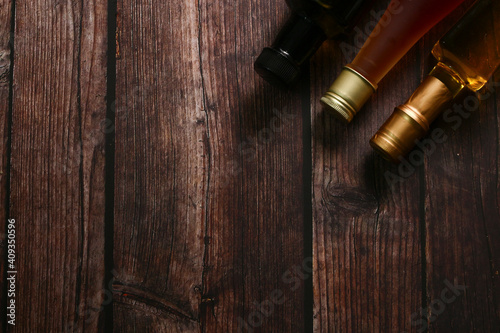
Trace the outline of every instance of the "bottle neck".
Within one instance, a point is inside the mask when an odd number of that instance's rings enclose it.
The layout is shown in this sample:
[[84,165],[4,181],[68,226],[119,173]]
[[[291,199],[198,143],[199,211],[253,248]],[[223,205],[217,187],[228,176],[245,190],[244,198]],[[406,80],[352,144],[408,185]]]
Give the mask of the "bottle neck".
[[268,82],[281,86],[291,86],[297,81],[301,73],[301,65],[307,61],[317,50],[326,39],[326,35],[318,25],[308,18],[294,13],[280,31],[271,47],[264,48],[254,64],[255,71]]
[[387,159],[397,163],[400,158],[408,154],[414,147],[417,141],[426,135],[430,128],[431,123],[442,113],[446,105],[450,102],[464,89],[465,85],[457,74],[440,62],[415,91],[406,103],[396,108],[394,112],[391,116],[377,132],[371,140],[370,143],[372,147]]
[[311,56],[315,53],[327,38],[321,27],[307,17],[294,13],[287,21],[278,34],[271,48],[283,55],[299,66],[309,60]]
[[463,91],[466,86],[466,82],[462,79],[458,72],[453,69],[442,62],[439,62],[430,73],[429,75],[435,77],[445,85],[448,89],[454,98],[455,98]]

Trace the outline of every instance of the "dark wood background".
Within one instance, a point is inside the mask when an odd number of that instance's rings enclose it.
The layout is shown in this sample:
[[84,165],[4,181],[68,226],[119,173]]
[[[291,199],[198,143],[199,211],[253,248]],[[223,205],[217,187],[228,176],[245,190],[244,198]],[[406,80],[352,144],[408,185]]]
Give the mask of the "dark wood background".
[[[435,63],[429,53],[436,40],[466,11],[469,1],[429,32],[383,81],[377,93],[349,127],[338,123],[321,110],[318,100],[350,58],[338,49],[339,41],[328,41],[313,59],[298,87],[286,92],[265,84],[253,71],[253,61],[263,47],[269,45],[289,13],[283,0],[221,1],[146,1],[124,0],[51,1],[0,0],[0,184],[1,254],[5,260],[7,218],[16,219],[17,254],[16,327],[7,324],[5,314],[0,318],[3,332],[92,332],[97,331],[136,332],[423,332],[428,325],[430,332],[498,332],[500,327],[500,182],[498,89],[456,131],[441,118],[433,127],[443,127],[449,138],[408,177],[391,188],[384,178],[387,171],[397,173],[397,167],[376,156],[367,143],[396,105],[403,103]],[[450,303],[442,301],[451,297],[449,285],[466,285]],[[6,278],[1,284],[2,314],[6,306]],[[374,18],[368,13],[359,24],[362,29]],[[378,1],[374,10],[383,10],[389,1]],[[0,273],[6,277],[6,267],[3,259]],[[343,41],[353,43],[354,34]]]

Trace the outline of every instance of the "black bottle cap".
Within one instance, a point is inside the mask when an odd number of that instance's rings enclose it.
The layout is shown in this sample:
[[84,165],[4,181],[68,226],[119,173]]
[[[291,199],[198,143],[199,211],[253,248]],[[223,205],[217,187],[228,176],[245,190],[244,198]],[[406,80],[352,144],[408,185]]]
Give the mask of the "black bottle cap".
[[291,59],[284,53],[272,48],[264,48],[254,65],[255,71],[264,79],[272,84],[285,86],[290,85],[294,82],[300,74],[300,66],[296,62]]
[[256,72],[267,81],[273,84],[285,86],[289,86],[296,82],[300,75],[301,71],[301,65],[306,62],[317,50],[326,39],[326,35],[319,26],[307,17],[296,14],[294,14],[286,23],[279,33],[271,47],[265,48],[255,62],[254,67]]

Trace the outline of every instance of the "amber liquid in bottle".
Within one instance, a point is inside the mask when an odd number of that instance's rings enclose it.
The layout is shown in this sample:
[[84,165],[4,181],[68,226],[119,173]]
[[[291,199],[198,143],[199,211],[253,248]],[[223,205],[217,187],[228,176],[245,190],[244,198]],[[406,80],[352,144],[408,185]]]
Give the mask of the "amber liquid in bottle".
[[322,99],[323,105],[341,119],[350,122],[354,116],[375,91],[378,84],[395,65],[423,35],[459,5],[464,0],[393,0],[384,15],[375,28],[352,63],[347,66],[336,81]]
[[403,156],[410,152],[416,141],[426,134],[430,125],[443,110],[446,105],[461,92],[466,89],[475,92],[482,88],[500,65],[500,0],[479,0],[449,32],[435,44],[432,53],[438,61],[437,65],[405,104],[399,106],[377,133],[370,142],[373,148],[390,160],[396,162]]
[[500,61],[500,1],[496,0],[480,0],[474,8],[449,32],[434,46],[432,53],[438,61],[455,72],[455,75],[459,76],[467,88],[475,92],[482,88],[493,74],[499,65]]

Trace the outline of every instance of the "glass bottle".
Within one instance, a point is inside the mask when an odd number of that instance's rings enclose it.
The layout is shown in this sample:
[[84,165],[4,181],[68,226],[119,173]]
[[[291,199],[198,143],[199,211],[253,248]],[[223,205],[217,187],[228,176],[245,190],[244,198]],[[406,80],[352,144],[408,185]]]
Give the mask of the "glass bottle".
[[368,8],[374,0],[285,0],[292,10],[292,14],[278,34],[271,47],[264,48],[254,65],[255,71],[268,82],[279,85],[289,86],[296,82],[300,74],[302,64],[306,63],[327,38],[333,38],[351,30],[363,10]]
[[376,90],[379,83],[385,76],[422,36],[465,0],[392,0],[388,8],[355,58],[353,62],[345,67],[337,79],[321,99],[322,104],[338,118],[348,123],[352,120],[355,115]]
[[405,104],[397,107],[392,115],[371,139],[370,144],[378,152],[387,159],[396,162],[409,153],[415,145],[429,130],[430,125],[441,113],[446,105],[464,90],[476,92],[482,88],[500,65],[500,0],[479,0],[445,36],[435,44],[432,52],[438,63]]

